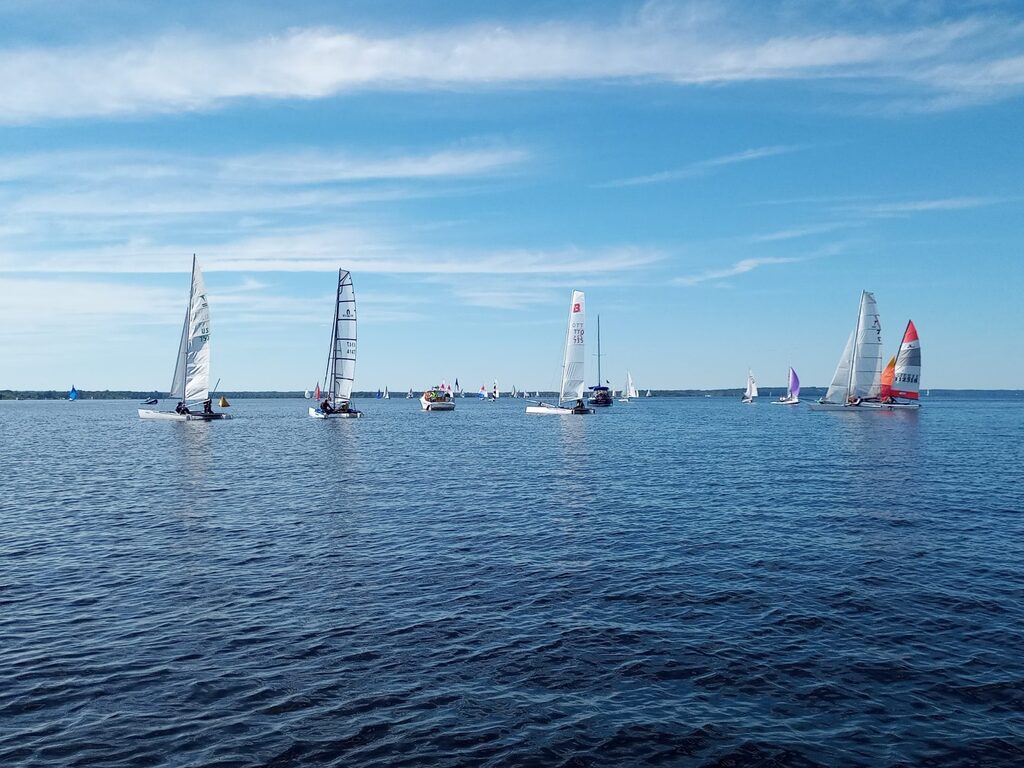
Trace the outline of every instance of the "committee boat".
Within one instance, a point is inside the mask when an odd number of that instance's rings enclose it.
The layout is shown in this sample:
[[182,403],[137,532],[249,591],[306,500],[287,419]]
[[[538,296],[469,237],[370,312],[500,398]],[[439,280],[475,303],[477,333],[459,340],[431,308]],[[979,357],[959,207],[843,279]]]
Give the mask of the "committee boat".
[[[541,415],[582,415],[595,413],[594,409],[586,407],[583,400],[585,373],[585,296],[583,291],[573,291],[571,299],[568,323],[563,358],[561,381],[558,404],[554,405],[541,402],[526,408],[526,413]],[[570,407],[563,407],[562,402],[574,402]]]
[[357,340],[357,326],[356,303],[351,275],[348,270],[339,269],[337,289],[329,351],[326,367],[324,400],[315,407],[308,407],[308,416],[318,419],[358,418],[364,414],[350,406],[356,362]]
[[799,404],[800,381],[794,369],[789,366],[788,373],[788,385],[786,395],[776,400],[772,401],[773,404],[786,405],[794,405]]
[[183,421],[207,421],[229,419],[228,414],[213,411],[209,390],[210,368],[210,313],[203,275],[193,255],[192,275],[188,302],[169,398],[177,398],[178,402],[174,411],[160,411],[138,408],[139,417],[143,419]]
[[451,394],[445,386],[441,385],[424,391],[420,399],[421,407],[423,411],[452,411],[456,408]]
[[748,376],[745,390],[741,400],[742,404],[753,404],[758,395],[758,389],[751,369],[748,369]]

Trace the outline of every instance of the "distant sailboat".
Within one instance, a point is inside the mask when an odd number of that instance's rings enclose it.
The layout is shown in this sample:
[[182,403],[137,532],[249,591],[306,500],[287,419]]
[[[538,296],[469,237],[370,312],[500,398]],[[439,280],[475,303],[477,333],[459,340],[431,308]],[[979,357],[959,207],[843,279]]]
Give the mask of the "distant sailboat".
[[748,369],[748,374],[746,388],[744,394],[741,399],[741,402],[745,404],[753,404],[755,398],[758,397],[758,391],[755,379],[752,373],[752,370]]
[[[356,362],[357,340],[357,317],[353,283],[349,270],[339,269],[331,337],[325,375],[325,385],[327,389],[324,402],[308,409],[309,416],[316,419],[359,418],[364,414],[350,406]],[[318,383],[317,401],[320,396]]]
[[69,392],[67,400],[72,401],[77,401],[79,398],[79,394],[77,390],[74,385],[73,385]]
[[317,384],[313,395],[314,399],[319,400],[322,394],[319,381]]
[[488,396],[485,385],[481,385],[478,395],[478,399],[487,399]]
[[406,399],[414,399],[414,395],[413,390],[414,389],[410,388],[406,396]]
[[787,394],[772,402],[773,404],[794,405],[799,403],[800,381],[794,369],[789,366],[788,373],[788,383]]
[[[585,406],[583,400],[585,373],[585,296],[583,291],[573,291],[571,299],[563,359],[561,381],[558,405],[546,404],[542,402],[526,408],[527,414],[574,415],[594,414],[594,409]],[[571,407],[564,407],[560,404],[567,401],[575,401]]]
[[304,399],[310,399],[311,397],[311,392],[307,389],[305,389],[303,395]]
[[639,393],[634,383],[630,372],[627,370],[627,376],[626,383],[622,391],[624,396],[618,402],[629,402],[631,398],[639,398]]
[[651,397],[651,391],[649,388],[646,392],[645,397]]
[[390,396],[389,391],[387,386],[386,385],[384,391],[383,395],[383,399],[390,399]]
[[487,398],[491,401],[497,401],[500,397],[500,393],[497,380],[495,379],[493,383],[493,387],[491,392]]

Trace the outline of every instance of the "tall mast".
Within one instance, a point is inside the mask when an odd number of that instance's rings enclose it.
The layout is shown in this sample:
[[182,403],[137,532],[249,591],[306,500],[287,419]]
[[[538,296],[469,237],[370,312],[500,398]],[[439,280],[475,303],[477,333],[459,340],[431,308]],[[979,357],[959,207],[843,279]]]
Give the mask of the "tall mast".
[[601,356],[600,333],[600,316],[598,313],[597,320],[597,346],[598,376],[598,386],[602,386],[601,369]]
[[194,252],[190,281],[189,297],[186,314],[186,330],[185,357],[182,368],[182,387],[181,402],[187,402],[187,389],[189,378],[189,353],[191,345],[191,327],[192,307],[194,295],[194,279],[196,264],[196,255]]
[[331,341],[330,349],[325,376],[325,386],[327,386],[328,395],[333,403],[335,394],[334,391],[337,348],[337,327],[342,277],[340,268],[336,296],[335,309],[332,322]]

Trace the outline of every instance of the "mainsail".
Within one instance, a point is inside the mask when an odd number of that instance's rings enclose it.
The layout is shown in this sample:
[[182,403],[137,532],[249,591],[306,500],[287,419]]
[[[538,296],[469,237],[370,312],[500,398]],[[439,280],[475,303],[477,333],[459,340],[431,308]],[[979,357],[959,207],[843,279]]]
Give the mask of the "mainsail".
[[758,391],[755,379],[752,373],[752,370],[748,369],[748,373],[747,384],[745,392],[745,396],[750,399],[758,397]]
[[585,359],[585,292],[573,290],[571,301],[563,362],[559,401],[583,399]]
[[350,401],[353,386],[356,360],[356,308],[353,285],[350,272],[339,268],[339,273],[335,312],[332,328],[332,335],[326,373],[327,396],[333,404]]
[[893,356],[884,368],[880,377],[880,386],[879,397],[884,400],[892,396],[892,386],[895,374],[896,356]]
[[880,320],[874,296],[871,292],[863,291],[858,319],[856,346],[850,388],[852,396],[864,398],[873,398],[878,396],[880,387],[880,376],[883,364],[882,342]]
[[891,395],[895,397],[919,400],[919,384],[921,361],[920,344],[915,326],[912,321],[908,322],[895,363]]
[[627,383],[624,392],[626,398],[635,398],[639,397],[639,393],[636,387],[629,371],[627,371]]
[[833,403],[845,403],[849,395],[850,377],[852,362],[854,343],[856,331],[852,331],[848,339],[846,345],[838,363],[831,383],[823,400]]
[[203,276],[194,256],[189,299],[173,378],[169,396],[186,402],[206,400],[209,396],[210,350],[210,323],[209,308]]

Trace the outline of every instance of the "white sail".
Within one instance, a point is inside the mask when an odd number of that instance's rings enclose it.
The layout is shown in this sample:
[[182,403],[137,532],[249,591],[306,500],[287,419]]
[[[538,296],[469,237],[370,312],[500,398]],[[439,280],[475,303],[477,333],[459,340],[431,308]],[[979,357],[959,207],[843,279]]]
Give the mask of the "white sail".
[[582,399],[584,388],[585,358],[585,296],[583,291],[573,291],[570,307],[563,363],[559,401]]
[[197,264],[194,257],[189,301],[182,333],[170,397],[176,397],[187,402],[206,400],[209,396],[210,350],[210,321],[208,300],[201,270]]
[[823,401],[840,404],[845,403],[850,393],[850,379],[852,367],[856,331],[852,331],[849,336],[846,345],[838,363],[831,383]]
[[340,269],[339,274],[334,321],[332,325],[332,336],[327,366],[327,375],[328,397],[332,404],[350,401],[353,386],[356,360],[356,307],[353,284],[349,270]]
[[755,379],[752,373],[752,370],[748,369],[747,383],[745,393],[746,398],[752,399],[758,396],[758,391]]
[[880,378],[883,367],[883,357],[880,320],[874,296],[871,292],[863,291],[858,317],[857,334],[850,386],[850,394],[855,397],[868,398],[878,397],[880,390]]

